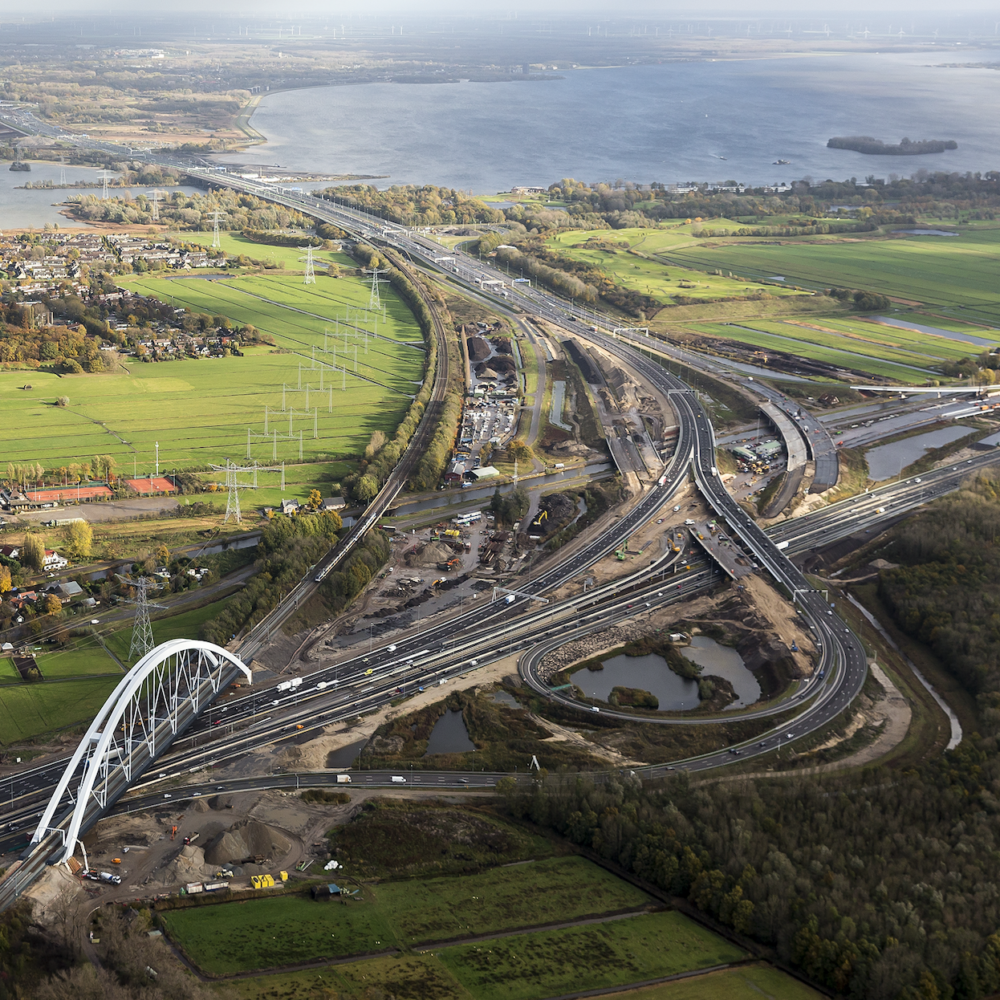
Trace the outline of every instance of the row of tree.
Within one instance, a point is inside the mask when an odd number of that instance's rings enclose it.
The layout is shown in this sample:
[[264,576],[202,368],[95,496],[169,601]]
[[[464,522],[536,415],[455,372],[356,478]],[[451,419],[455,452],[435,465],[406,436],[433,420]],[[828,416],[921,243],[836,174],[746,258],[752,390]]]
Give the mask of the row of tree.
[[224,646],[245,627],[252,627],[276,607],[284,594],[290,591],[333,546],[342,527],[342,520],[336,512],[324,512],[306,517],[274,519],[265,526],[257,546],[256,573],[245,587],[231,599],[221,614],[202,624],[201,638]]
[[502,223],[506,220],[503,212],[463,191],[431,185],[393,185],[383,190],[369,184],[354,184],[325,189],[317,193],[324,199],[347,203],[401,225],[436,225],[494,223]]

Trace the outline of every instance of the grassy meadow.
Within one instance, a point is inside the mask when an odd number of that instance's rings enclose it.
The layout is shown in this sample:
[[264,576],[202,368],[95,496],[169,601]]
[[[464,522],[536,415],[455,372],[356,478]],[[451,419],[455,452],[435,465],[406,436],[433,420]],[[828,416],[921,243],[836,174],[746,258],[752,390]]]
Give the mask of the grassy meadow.
[[[664,230],[626,229],[611,231],[564,231],[548,240],[549,247],[566,257],[586,263],[604,271],[619,285],[633,291],[648,295],[665,304],[671,304],[677,295],[708,301],[744,296],[756,291],[781,296],[808,296],[808,292],[802,292],[793,288],[742,281],[725,274],[721,275],[708,274],[690,266],[670,266],[664,256],[677,248],[699,245],[691,226],[677,226]],[[712,225],[721,224],[726,220],[713,220]],[[728,222],[729,227],[735,228],[737,224]]]
[[[202,277],[138,276],[122,279],[121,285],[197,311],[229,317],[236,325],[251,324],[274,337],[276,346],[246,347],[243,357],[173,361],[151,364],[127,358],[126,371],[97,375],[63,375],[17,371],[0,373],[0,422],[19,431],[7,441],[6,461],[40,463],[48,470],[98,454],[112,454],[125,474],[150,472],[158,441],[161,471],[195,469],[247,457],[247,428],[252,430],[251,456],[262,462],[299,463],[299,431],[304,461],[332,462],[360,455],[375,429],[391,435],[420,385],[425,357],[420,331],[410,311],[386,283],[381,288],[385,314],[366,313],[370,288],[362,276],[331,277],[320,271],[315,285],[303,285],[301,274],[217,275]],[[283,263],[299,268],[298,251],[250,244],[261,251],[274,251]],[[318,358],[347,369],[345,374],[320,365]],[[67,407],[53,405],[59,396],[69,397]]]
[[[380,956],[361,961],[235,981],[230,984],[244,1000],[310,1000],[328,989],[343,997],[364,997],[376,990],[411,1000],[534,1000],[584,989],[609,988],[745,960],[745,953],[676,912],[660,912],[557,930],[531,932],[423,953]],[[677,1000],[695,998],[771,996],[777,1000],[814,1000],[818,996],[783,974],[766,966],[752,965],[720,973],[727,978],[716,981],[704,976],[688,982],[689,989],[676,993]],[[674,1000],[670,990],[680,983],[651,988],[648,1000]]]
[[[797,355],[841,369],[905,383],[921,383],[941,375],[941,367],[979,353],[989,344],[1000,342],[1000,289],[994,281],[1000,259],[1000,225],[947,226],[957,237],[890,236],[885,234],[772,238],[704,236],[701,229],[733,231],[740,224],[715,218],[704,223],[668,223],[660,228],[562,232],[548,239],[548,245],[565,256],[600,267],[619,285],[651,296],[667,305],[647,324],[663,333],[688,333],[735,340],[756,349],[762,365],[769,351]],[[831,287],[871,289],[896,299],[887,318],[930,329],[900,328],[832,306],[824,310],[811,291]],[[752,307],[730,300],[764,294]],[[687,298],[699,300],[701,306],[684,305]],[[764,224],[781,225],[780,218]]]
[[[199,907],[164,913],[164,919],[173,938],[204,971],[218,974],[273,967],[320,959],[413,947],[432,942],[507,931],[643,907],[649,901],[645,894],[580,857],[565,857],[509,867],[501,867],[466,876],[389,882],[366,888],[364,901],[318,903],[306,897],[282,896],[270,900]],[[284,941],[268,947],[264,926],[278,920],[296,942],[291,954]]]
[[905,236],[756,240],[721,242],[712,239],[669,250],[669,257],[677,265],[699,269],[731,271],[749,279],[783,276],[788,283],[817,288],[834,286],[866,289],[887,295],[903,304],[942,309],[958,318],[990,324],[1000,324],[1000,287],[995,279],[1000,255],[1000,224],[980,224],[974,227],[948,225],[946,230],[960,233],[957,237]]

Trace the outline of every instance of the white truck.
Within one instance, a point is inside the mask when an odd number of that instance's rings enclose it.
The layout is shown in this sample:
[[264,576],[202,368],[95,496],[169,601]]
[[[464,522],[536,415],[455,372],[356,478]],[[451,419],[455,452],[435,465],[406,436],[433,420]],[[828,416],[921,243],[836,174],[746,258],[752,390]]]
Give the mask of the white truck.
[[402,783],[406,783],[406,778],[403,776],[397,776],[393,775],[395,776],[391,776],[391,782],[397,784]]
[[337,784],[351,783],[352,779],[350,775],[346,774],[337,774]]
[[116,885],[121,885],[121,877],[116,874],[105,872],[101,872],[99,877],[101,881]]

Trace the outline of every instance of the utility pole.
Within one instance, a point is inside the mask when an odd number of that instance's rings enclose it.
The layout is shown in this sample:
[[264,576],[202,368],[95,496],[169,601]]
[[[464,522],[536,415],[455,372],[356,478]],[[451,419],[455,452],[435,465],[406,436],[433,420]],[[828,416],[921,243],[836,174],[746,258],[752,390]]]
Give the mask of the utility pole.
[[311,245],[305,248],[305,255],[297,259],[305,261],[305,266],[303,282],[306,285],[315,284],[316,280],[314,270],[313,249]]

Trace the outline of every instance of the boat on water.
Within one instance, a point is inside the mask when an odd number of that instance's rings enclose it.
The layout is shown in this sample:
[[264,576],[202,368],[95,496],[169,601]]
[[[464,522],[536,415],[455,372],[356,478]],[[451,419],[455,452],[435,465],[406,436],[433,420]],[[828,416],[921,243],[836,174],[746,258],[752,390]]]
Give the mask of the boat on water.
[[22,171],[29,172],[31,169],[29,163],[18,160],[14,160],[8,169],[11,171]]
[[778,159],[773,161],[773,165],[789,165],[790,161],[783,159]]

